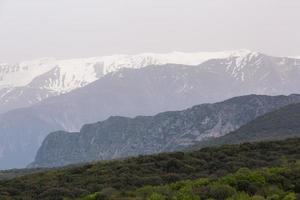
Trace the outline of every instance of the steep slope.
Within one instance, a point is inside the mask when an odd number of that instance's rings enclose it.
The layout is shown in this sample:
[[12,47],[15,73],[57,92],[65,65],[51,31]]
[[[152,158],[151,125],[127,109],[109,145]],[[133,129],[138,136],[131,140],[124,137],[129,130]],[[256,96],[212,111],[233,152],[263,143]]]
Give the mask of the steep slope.
[[[78,59],[61,60],[57,60],[54,58],[44,58],[36,60],[22,62],[20,63],[11,65],[6,63],[0,63],[0,88],[9,87],[11,88],[16,87],[20,87],[28,85],[33,79],[56,68],[60,69],[63,75],[75,75],[79,73],[80,77],[82,72],[95,68],[95,71],[90,71],[90,75],[93,75],[96,70],[96,75],[100,76],[108,73],[117,71],[123,68],[133,68],[135,69],[150,65],[160,65],[170,63],[188,65],[197,65],[211,59],[219,59],[234,56],[239,57],[253,52],[246,50],[235,50],[237,51],[213,52],[185,53],[181,52],[177,52],[162,54],[146,53],[134,55],[118,55],[98,57]],[[64,85],[61,89],[71,89]]]
[[[85,86],[90,83],[101,78],[109,73],[116,72],[124,68],[139,69],[151,65],[162,65],[170,63],[186,65],[198,65],[210,60],[212,61],[207,63],[201,68],[212,73],[225,73],[235,80],[242,82],[247,91],[252,91],[256,81],[259,81],[262,85],[259,92],[265,94],[286,94],[299,92],[299,90],[295,85],[299,84],[299,72],[300,60],[295,58],[278,58],[272,57],[259,53],[246,50],[235,50],[237,51],[213,52],[187,53],[176,52],[164,54],[159,54],[147,53],[135,55],[121,55],[98,57],[83,59],[59,60],[51,58],[46,58],[32,61],[28,61],[13,65],[5,64],[0,64],[0,113],[19,108],[30,106],[50,97],[57,96]],[[279,88],[274,87],[270,92],[270,86],[275,82]]]
[[[50,132],[58,130],[78,131],[82,125],[106,119],[111,116],[118,116],[133,117],[139,115],[153,115],[164,111],[185,109],[194,105],[222,101],[231,97],[252,94],[281,94],[300,93],[299,82],[299,60],[286,58],[276,58],[252,52],[239,52],[221,59],[214,59],[197,66],[178,65],[172,64],[144,67],[140,69],[121,69],[105,75],[88,85],[65,94],[47,99],[30,107],[13,111],[0,115],[0,151],[0,168],[4,165],[8,167],[21,167],[33,161],[35,153],[46,135]],[[37,85],[44,85],[45,78],[37,78],[30,84]],[[22,100],[28,100],[32,97],[41,97],[35,94],[26,95],[23,92]],[[49,93],[42,93],[46,97],[50,97]],[[123,66],[118,62],[116,66]]]
[[7,64],[0,64],[0,113],[14,109],[28,106],[36,104],[44,99],[66,93],[95,81],[107,74],[112,72],[116,72],[124,68],[138,69],[150,65],[160,65],[170,63],[196,65],[213,58],[223,58],[233,56],[241,56],[252,52],[245,50],[238,51],[218,52],[185,53],[177,52],[165,54],[157,54],[149,53],[134,55],[120,55],[99,57],[83,59],[59,60],[52,58],[47,58],[36,60],[23,62],[18,64],[11,65]]
[[224,135],[234,130],[259,116],[275,109],[294,102],[299,102],[300,95],[282,96],[273,97],[265,96],[250,95],[231,99],[220,103],[199,105],[186,110],[180,111],[162,113],[151,117],[140,116],[135,118],[117,117],[112,117],[104,121],[84,126],[79,133],[69,133],[61,131],[50,134],[45,140],[39,150],[36,157],[35,162],[31,164],[31,167],[53,167],[96,160],[104,160],[139,155],[156,153],[181,149],[191,146],[204,139],[219,137]]
[[257,53],[250,53],[243,56],[235,57],[231,57],[224,59],[214,59],[207,62],[201,65],[200,64],[201,68],[216,73],[224,73],[229,75],[237,80],[241,85],[237,88],[242,90],[247,93],[253,93],[254,90],[256,94],[266,94],[273,95],[277,94],[298,93],[300,89],[299,89],[298,85],[300,84],[300,60],[297,59],[287,58],[272,57]]
[[245,125],[241,127],[237,130],[222,137],[211,139],[207,141],[203,141],[199,144],[195,146],[196,149],[205,146],[217,145],[226,144],[234,144],[239,143],[256,141],[269,140],[282,139],[292,137],[300,137],[300,103],[288,105],[282,108],[259,117]]
[[[291,139],[283,141],[268,142],[227,146],[215,148],[207,148],[190,152],[163,153],[158,155],[144,156],[122,160],[109,161],[94,163],[78,166],[71,166],[60,169],[55,169],[45,172],[28,175],[10,180],[4,181],[0,181],[0,199],[61,199],[65,198],[74,199],[96,192],[102,192],[106,194],[112,194],[116,190],[122,194],[131,193],[142,186],[157,186],[178,181],[212,177],[213,178],[236,172],[238,169],[245,168],[255,169],[260,168],[280,166],[288,163],[290,164],[300,160],[299,153],[300,139]],[[300,187],[294,185],[285,177],[272,177],[269,181],[278,181],[291,189]],[[264,182],[264,179],[258,178],[257,175],[248,175],[239,177],[260,183]],[[239,185],[244,188],[255,189],[252,185],[246,184],[250,182],[243,181]],[[287,176],[294,177],[292,180],[299,179],[299,174],[295,173],[296,176]],[[148,190],[144,190],[139,194],[146,194]],[[272,188],[267,191],[279,191]],[[221,195],[223,190],[217,190]],[[120,197],[116,199],[128,199]],[[243,169],[244,172],[248,170]]]
[[54,66],[55,66],[55,59],[47,58],[31,61],[27,61],[17,64],[9,65],[11,64],[4,63],[0,64],[0,88],[11,88],[24,86],[28,84],[36,77],[48,71]]

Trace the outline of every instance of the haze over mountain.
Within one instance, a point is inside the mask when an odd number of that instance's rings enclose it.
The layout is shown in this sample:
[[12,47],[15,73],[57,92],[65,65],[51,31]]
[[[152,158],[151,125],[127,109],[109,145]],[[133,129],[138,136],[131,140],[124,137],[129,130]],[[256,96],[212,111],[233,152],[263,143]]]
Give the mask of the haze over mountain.
[[[286,105],[300,101],[300,95],[282,96],[271,97],[265,96],[250,95],[250,96],[237,97],[220,103],[212,104],[203,104],[186,110],[162,113],[151,117],[140,116],[135,118],[117,117],[111,117],[104,121],[83,126],[79,133],[70,133],[61,131],[52,133],[46,138],[38,152],[34,163],[29,166],[33,167],[54,167],[83,162],[89,162],[97,160],[106,160],[124,157],[156,153],[184,149],[195,144],[200,141],[210,138],[218,138],[236,129],[257,117]],[[259,140],[259,135],[256,139]]]
[[243,0],[109,0],[0,0],[0,200],[186,200],[300,200],[300,0]]
[[[257,62],[266,62],[252,57],[259,57],[263,55],[256,52],[252,52],[248,50],[240,50],[236,51],[214,52],[185,53],[176,52],[165,54],[159,54],[147,53],[135,55],[120,55],[82,59],[62,60],[57,60],[53,58],[47,58],[19,63],[11,65],[4,63],[0,64],[0,113],[15,109],[33,105],[47,98],[70,92],[75,89],[82,87],[101,78],[107,74],[112,72],[116,72],[122,69],[127,68],[139,69],[151,65],[161,65],[169,63],[188,65],[198,65],[211,59],[224,59],[229,60],[222,63],[214,63],[222,69],[228,68],[227,73],[229,72],[241,79],[249,69],[244,69],[244,64],[248,65],[251,58]],[[269,69],[265,68],[262,73],[267,74]],[[281,59],[282,65],[287,65],[286,61]],[[294,67],[300,66],[298,60]],[[236,58],[233,64],[228,63],[232,62],[232,58]],[[288,70],[284,68],[282,69],[277,68],[276,70]],[[212,71],[217,70],[214,65]],[[248,75],[247,77],[251,79],[252,77]],[[283,75],[281,71],[279,75]]]
[[126,1],[114,0],[109,1],[89,0],[84,1],[78,0],[48,0],[44,1],[30,0],[23,1],[17,0],[0,0],[0,42],[1,46],[0,53],[0,60],[9,61],[20,61],[49,55],[61,58],[73,58],[86,57],[90,55],[110,55],[120,53],[132,54],[142,52],[167,52],[175,50],[182,51],[214,51],[218,50],[248,48],[274,55],[280,56],[300,54],[300,43],[299,39],[300,31],[300,12],[300,2],[296,0],[257,0],[247,1],[229,0],[225,1],[207,0],[166,0],[162,1],[152,0],[130,0]]
[[300,137],[300,103],[295,104],[291,104],[277,110],[265,114],[244,125],[235,131],[226,135],[222,136],[218,138],[209,139],[206,141],[202,141],[194,147],[192,148],[196,149],[207,146],[210,146],[226,144],[238,144],[246,142],[252,142],[266,140],[279,140],[287,138]]
[[[14,110],[0,115],[0,168],[23,167],[32,161],[42,141],[48,133],[59,130],[77,131],[85,124],[103,120],[111,116],[118,116],[133,117],[139,115],[153,115],[164,111],[179,110],[203,103],[210,103],[224,100],[236,96],[251,94],[269,94],[274,95],[300,93],[300,82],[299,78],[300,72],[300,60],[291,58],[277,58],[254,52],[244,51],[239,51],[235,53],[230,52],[229,57],[224,57],[211,59],[197,66],[171,64],[150,66],[136,69],[127,69],[125,64],[116,65],[123,69],[104,75],[100,78],[95,77],[94,83],[81,82],[85,86],[77,89],[65,94],[47,99],[30,107]],[[203,61],[203,53],[194,60],[187,55],[186,59],[180,58],[184,62],[191,64],[195,62]],[[60,92],[68,92],[71,87],[67,86],[64,90],[54,90]],[[141,63],[147,64],[153,62],[147,62],[137,59]],[[57,78],[56,80],[74,80]],[[133,63],[131,59],[125,63]],[[56,84],[60,86],[69,84]],[[53,83],[45,81],[41,83]],[[164,59],[169,61],[173,59]],[[85,73],[77,73],[81,75]]]
[[161,54],[147,53],[135,55],[118,55],[83,59],[61,60],[57,60],[53,58],[45,58],[31,61],[27,61],[12,65],[4,63],[0,64],[0,113],[14,109],[32,105],[50,97],[66,93],[78,88],[82,87],[100,78],[109,73],[118,71],[124,68],[131,68],[136,69],[152,65],[159,65],[171,63],[190,65],[197,65],[214,58],[225,58],[233,56],[242,56],[251,52],[247,50],[241,50],[237,51],[217,52],[182,53],[183,52],[176,52],[165,54]]

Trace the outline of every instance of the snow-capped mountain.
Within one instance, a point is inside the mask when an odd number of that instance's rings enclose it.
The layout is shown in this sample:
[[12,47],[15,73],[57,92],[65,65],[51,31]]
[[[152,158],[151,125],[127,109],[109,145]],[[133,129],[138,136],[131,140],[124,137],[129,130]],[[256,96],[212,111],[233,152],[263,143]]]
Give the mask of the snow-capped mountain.
[[218,59],[234,57],[239,58],[242,65],[243,57],[250,56],[257,54],[247,50],[238,50],[236,51],[214,52],[186,53],[178,52],[163,54],[146,53],[135,55],[121,55],[98,57],[82,59],[58,60],[51,58],[45,58],[37,60],[22,62],[18,64],[11,65],[7,64],[0,64],[0,112],[8,111],[17,108],[30,106],[43,100],[44,99],[66,93],[78,88],[82,87],[112,72],[116,72],[124,68],[131,68],[136,69],[152,65],[161,65],[169,63],[188,65],[197,65],[211,59]]
[[215,52],[187,53],[176,52],[165,54],[159,54],[147,53],[135,55],[118,55],[81,59],[57,60],[54,58],[44,58],[36,60],[22,62],[18,64],[9,65],[4,63],[0,65],[0,88],[25,86],[29,84],[37,77],[47,73],[52,72],[51,74],[55,75],[44,87],[58,92],[62,91],[66,92],[76,88],[81,85],[85,84],[87,82],[92,82],[101,76],[105,75],[108,73],[117,71],[123,68],[139,68],[151,65],[160,65],[169,63],[191,65],[197,65],[210,59],[219,58],[225,58],[231,56],[241,56],[252,52],[245,50],[237,50],[239,51]]
[[[205,65],[201,65],[200,67],[207,70],[217,73],[225,73],[231,76],[245,85],[250,85],[259,82],[266,84],[266,88],[272,89],[269,87],[275,84],[280,84],[280,88],[283,87],[287,87],[286,90],[291,90],[297,86],[296,81],[297,83],[300,76],[299,72],[300,70],[300,59],[289,58],[285,57],[276,57],[268,56],[260,53],[253,52],[246,54],[240,56],[231,56],[227,58],[223,59],[212,59],[206,62]],[[274,92],[284,92],[279,89],[274,87]],[[269,81],[274,81],[273,84]]]
[[[83,124],[92,123],[100,120],[104,120],[111,116],[126,116],[131,117],[139,115],[153,115],[159,112],[184,109],[197,104],[221,101],[236,96],[251,94],[261,94],[276,95],[296,93],[300,93],[300,59],[272,57],[259,53],[244,51],[236,51],[219,58],[202,57],[192,62],[203,62],[199,65],[183,65],[173,64],[159,65],[158,59],[154,61],[149,58],[147,62],[137,59],[141,65],[128,65],[132,62],[110,61],[115,64],[107,65],[102,62],[90,65],[99,70],[94,72],[95,81],[83,87],[71,91],[54,89],[58,84],[52,80],[73,80],[69,78],[63,78],[59,65],[33,79],[29,84],[12,89],[17,95],[18,102],[28,101],[38,97],[40,103],[25,108],[13,110],[0,115],[0,168],[21,167],[32,161],[36,152],[46,135],[50,132],[58,130],[78,131]],[[180,56],[171,57],[163,62],[175,62]],[[86,77],[83,72],[66,72],[63,73],[74,73],[81,77]],[[67,94],[47,98],[58,94],[63,91]],[[212,131],[218,130],[222,120]],[[212,134],[218,136],[222,135],[217,131]],[[156,65],[140,68],[152,63]],[[109,72],[105,66],[111,66]],[[189,60],[181,59],[181,63]],[[131,67],[136,69],[123,69]],[[91,72],[87,70],[87,75]],[[13,94],[11,91],[6,93]],[[93,66],[97,64],[98,68]],[[94,80],[86,78],[85,80]]]

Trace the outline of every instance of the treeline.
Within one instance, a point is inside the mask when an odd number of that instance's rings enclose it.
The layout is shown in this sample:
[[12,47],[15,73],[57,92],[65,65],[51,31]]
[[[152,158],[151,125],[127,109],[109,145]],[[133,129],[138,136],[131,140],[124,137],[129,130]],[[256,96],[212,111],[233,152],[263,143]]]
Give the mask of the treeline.
[[29,169],[18,169],[4,170],[0,171],[0,180],[8,180],[13,178],[22,176],[31,174],[41,172],[43,172],[51,169],[42,168],[38,168],[32,169],[27,168]]
[[246,168],[239,169],[236,173],[227,175],[220,178],[204,178],[193,180],[182,181],[161,186],[145,186],[133,192],[122,192],[117,191],[112,188],[103,190],[94,194],[87,196],[81,200],[150,200],[199,200],[203,199],[226,200],[295,200],[300,199],[300,162],[294,165],[282,167],[253,170]]
[[209,148],[205,148],[197,151],[187,152],[166,153],[149,156],[141,156],[124,160],[109,161],[96,163],[91,163],[83,166],[52,170],[45,172],[28,175],[8,180],[0,181],[0,199],[10,200],[27,199],[60,200],[66,198],[74,199],[79,198],[101,191],[117,191],[121,193],[133,192],[142,187],[148,185],[155,186],[168,184],[184,180],[194,180],[200,178],[207,178],[212,179],[224,176],[237,171],[242,168],[257,169],[257,168],[290,165],[297,162],[300,158],[300,139],[294,139],[281,141],[254,143],[247,143],[239,145],[226,145],[221,147]]

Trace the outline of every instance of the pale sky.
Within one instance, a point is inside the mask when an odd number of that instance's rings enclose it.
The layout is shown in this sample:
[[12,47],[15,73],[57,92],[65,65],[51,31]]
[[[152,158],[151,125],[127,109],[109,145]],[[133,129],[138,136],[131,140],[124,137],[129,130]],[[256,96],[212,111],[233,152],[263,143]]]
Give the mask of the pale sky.
[[300,55],[300,0],[104,0],[0,0],[0,61],[13,62],[44,57],[70,58],[98,56],[116,54],[132,54],[146,52],[160,52],[183,51],[187,52],[204,51],[214,51],[240,49],[248,49],[262,52],[273,55]]

